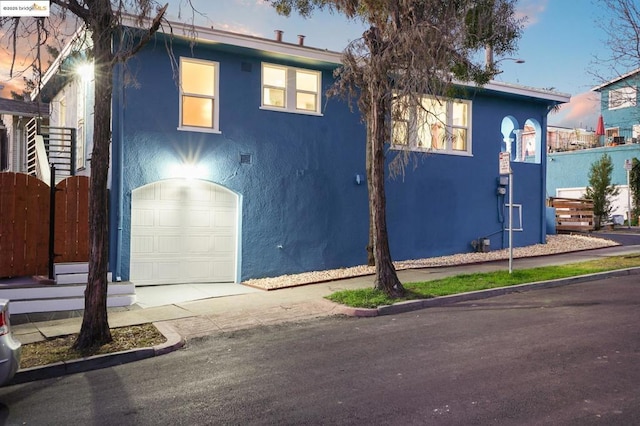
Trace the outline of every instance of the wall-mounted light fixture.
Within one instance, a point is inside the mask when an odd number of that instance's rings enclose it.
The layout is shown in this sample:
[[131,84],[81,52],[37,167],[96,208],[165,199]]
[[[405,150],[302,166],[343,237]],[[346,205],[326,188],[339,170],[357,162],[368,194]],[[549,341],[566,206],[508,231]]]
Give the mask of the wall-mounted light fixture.
[[94,64],[91,62],[86,62],[78,65],[75,70],[76,74],[81,77],[82,80],[86,82],[94,80]]
[[201,164],[197,164],[182,163],[178,164],[174,164],[169,168],[169,172],[172,178],[181,178],[189,180],[192,179],[202,179],[208,176],[208,168]]

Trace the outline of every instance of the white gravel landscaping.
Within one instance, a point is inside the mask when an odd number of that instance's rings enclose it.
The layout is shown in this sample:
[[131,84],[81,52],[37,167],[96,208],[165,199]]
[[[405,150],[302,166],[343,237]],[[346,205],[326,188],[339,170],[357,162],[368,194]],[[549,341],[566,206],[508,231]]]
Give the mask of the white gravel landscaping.
[[[308,284],[371,274],[375,273],[374,267],[363,265],[353,267],[311,272],[267,278],[247,280],[243,284],[260,289],[271,290]],[[614,246],[620,245],[613,241],[601,238],[578,235],[548,235],[546,244],[540,244],[524,247],[514,248],[513,253],[514,258],[530,257],[562,253]],[[486,253],[468,253],[421,259],[398,261],[393,263],[397,270],[405,269],[446,266],[508,259],[509,255],[507,248]]]

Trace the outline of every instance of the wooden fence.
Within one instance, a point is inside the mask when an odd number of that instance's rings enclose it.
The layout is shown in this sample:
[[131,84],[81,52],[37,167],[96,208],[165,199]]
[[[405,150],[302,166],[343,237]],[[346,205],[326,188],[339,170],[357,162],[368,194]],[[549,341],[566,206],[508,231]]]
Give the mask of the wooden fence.
[[588,232],[594,230],[594,225],[593,202],[590,200],[553,197],[549,199],[549,206],[555,208],[556,228],[557,232],[564,232],[577,231]]
[[[49,275],[49,258],[50,188],[46,183],[26,174],[5,172],[0,174],[0,278],[33,275]],[[88,262],[88,194],[89,178],[84,176],[73,176],[62,181],[56,186],[54,219],[55,226],[54,249],[54,262]]]

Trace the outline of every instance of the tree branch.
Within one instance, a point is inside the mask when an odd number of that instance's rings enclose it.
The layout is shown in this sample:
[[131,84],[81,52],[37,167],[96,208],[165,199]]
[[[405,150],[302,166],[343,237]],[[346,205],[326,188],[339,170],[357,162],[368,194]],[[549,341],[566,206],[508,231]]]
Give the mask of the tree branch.
[[87,23],[90,16],[89,11],[82,6],[75,0],[51,0],[51,3],[55,4],[64,10],[68,10],[75,15]]
[[165,14],[168,7],[168,2],[159,10],[157,15],[153,20],[149,29],[139,41],[133,48],[125,52],[121,52],[114,56],[113,63],[124,62],[129,58],[133,56],[137,53],[150,41],[153,36],[158,30],[161,24]]

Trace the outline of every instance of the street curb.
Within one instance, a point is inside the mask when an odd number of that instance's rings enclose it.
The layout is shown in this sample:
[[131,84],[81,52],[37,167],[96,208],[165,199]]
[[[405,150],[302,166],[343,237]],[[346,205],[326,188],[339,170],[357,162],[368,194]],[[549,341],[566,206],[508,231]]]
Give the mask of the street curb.
[[123,364],[137,361],[169,353],[182,348],[186,343],[185,339],[167,324],[160,322],[152,323],[167,340],[162,344],[151,347],[135,349],[108,354],[99,355],[41,366],[23,369],[18,371],[13,378],[6,386],[63,376],[70,374],[84,372]]
[[565,278],[547,281],[536,282],[476,291],[426,299],[404,301],[391,305],[384,305],[377,308],[355,308],[341,305],[335,311],[344,315],[355,317],[371,317],[396,314],[418,310],[433,307],[438,307],[466,301],[478,300],[519,292],[556,287],[585,282],[622,276],[636,275],[640,275],[640,267],[630,268]]

